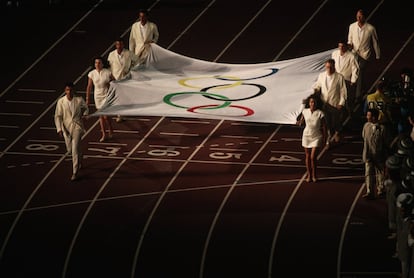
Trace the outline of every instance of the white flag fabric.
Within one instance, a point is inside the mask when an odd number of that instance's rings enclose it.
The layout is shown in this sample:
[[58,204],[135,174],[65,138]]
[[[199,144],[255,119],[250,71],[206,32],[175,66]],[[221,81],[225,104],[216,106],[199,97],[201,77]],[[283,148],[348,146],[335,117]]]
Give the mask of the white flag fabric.
[[324,70],[324,61],[331,57],[333,49],[311,55],[293,59],[275,62],[251,64],[231,64],[211,62],[192,58],[175,53],[163,48],[156,44],[151,44],[151,51],[146,63],[133,68],[126,79],[111,82],[107,100],[104,106],[93,115],[152,116],[163,116],[201,118],[220,119],[237,121],[262,122],[284,124],[294,124],[303,107],[302,100],[313,93],[312,86],[316,81],[319,73]]

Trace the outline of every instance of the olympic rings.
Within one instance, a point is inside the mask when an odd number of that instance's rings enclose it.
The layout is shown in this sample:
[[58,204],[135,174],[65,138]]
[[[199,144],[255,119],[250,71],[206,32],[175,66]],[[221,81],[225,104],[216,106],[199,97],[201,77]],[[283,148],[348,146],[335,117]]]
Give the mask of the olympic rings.
[[[228,107],[238,108],[246,111],[246,114],[240,116],[250,116],[254,114],[254,111],[251,109],[250,108],[236,105],[229,105]],[[197,106],[187,109],[188,112],[199,113],[194,110],[198,109],[214,109],[212,108],[205,108],[207,107],[218,106],[214,104],[212,105],[205,105]]]
[[[223,76],[219,75],[213,76],[204,76],[184,78],[178,81],[180,85],[194,89],[198,89],[201,91],[175,92],[164,96],[163,101],[167,104],[176,107],[185,109],[189,112],[196,113],[201,113],[196,110],[207,110],[224,108],[228,107],[241,109],[245,111],[244,115],[239,116],[250,116],[254,114],[254,110],[250,108],[231,104],[234,101],[239,101],[251,99],[259,96],[265,93],[267,89],[264,85],[242,82],[244,81],[258,79],[270,76],[278,72],[279,69],[275,68],[270,68],[271,72],[263,75],[249,78],[240,78],[232,76]],[[225,96],[208,92],[211,89],[225,89],[235,87],[241,85],[253,86],[258,88],[258,92],[250,96],[232,99]],[[172,98],[176,96],[184,95],[188,95],[190,94],[198,94],[215,101],[222,101],[222,104],[211,104],[188,107],[173,103]],[[202,79],[213,79],[234,82],[230,84],[220,84],[202,88],[188,84],[188,81],[193,80],[200,80]]]
[[268,74],[267,74],[260,76],[249,78],[234,78],[230,77],[230,78],[227,77],[215,76],[216,79],[230,81],[245,81],[257,79],[263,78],[274,74],[278,72],[279,69],[275,68],[270,68],[271,72]]
[[207,97],[207,95],[216,97],[215,100],[224,101],[224,103],[215,107],[205,109],[215,109],[224,108],[231,105],[231,101],[226,97],[221,95],[209,93],[207,92],[175,92],[177,93],[173,93],[166,95],[163,99],[163,101],[168,104],[179,108],[189,109],[190,107],[181,106],[181,105],[174,104],[171,100],[174,96],[180,95],[193,94],[199,94],[204,96]]
[[[238,101],[245,100],[257,97],[265,93],[266,91],[266,87],[262,86],[264,85],[249,83],[241,83],[241,85],[246,85],[255,86],[259,88],[259,91],[255,94],[251,96],[243,98],[233,99],[229,99],[227,98],[228,101]],[[202,92],[207,92],[208,89],[224,86],[222,85],[215,85],[205,88],[201,89]],[[204,97],[215,100],[221,100],[214,97],[207,95],[203,95]]]
[[[211,78],[215,76],[207,76],[205,77],[199,77],[187,78],[179,80],[178,83],[183,86],[192,88],[197,89],[201,89],[201,87],[194,86],[187,84],[188,79],[189,80],[193,80]],[[230,84],[223,85],[222,89],[224,89],[240,85],[242,82],[242,81],[237,79],[237,77],[236,77],[229,76],[224,78],[229,78],[226,80],[233,81],[237,81],[237,82]]]

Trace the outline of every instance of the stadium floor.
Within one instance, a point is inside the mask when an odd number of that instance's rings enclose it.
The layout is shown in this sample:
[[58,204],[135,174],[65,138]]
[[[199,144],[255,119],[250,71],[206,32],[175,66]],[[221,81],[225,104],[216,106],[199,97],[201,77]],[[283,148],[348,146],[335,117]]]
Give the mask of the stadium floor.
[[115,124],[115,139],[99,144],[99,129],[94,118],[87,121],[87,133],[83,141],[85,159],[79,182],[70,182],[71,162],[65,155],[64,143],[55,133],[53,117],[56,101],[62,94],[64,81],[73,80],[81,92],[86,88],[86,73],[90,70],[93,57],[107,55],[115,38],[126,37],[139,8],[148,8],[160,31],[159,45],[189,57],[224,63],[255,63],[289,59],[335,48],[339,39],[346,38],[348,25],[354,21],[357,8],[364,8],[379,34],[382,56],[371,68],[366,80],[370,91],[381,76],[396,79],[401,68],[414,64],[414,36],[409,9],[402,8],[405,1],[317,1],[298,2],[265,0],[251,1],[247,5],[235,0],[104,1],[80,0],[74,2],[62,1],[50,7],[43,1],[22,2],[21,8],[1,7],[1,30],[6,42],[1,45],[5,67],[0,84],[0,239],[0,277],[305,277],[398,277],[399,262],[393,258],[394,242],[387,240],[386,205],[383,199],[369,201],[362,199],[364,174],[361,158],[362,143],[360,137],[363,116],[357,111],[345,129],[345,140],[339,145],[321,152],[318,163],[320,180],[316,183],[305,183],[304,155],[300,143],[301,129],[296,126],[184,118],[130,116],[125,122]]

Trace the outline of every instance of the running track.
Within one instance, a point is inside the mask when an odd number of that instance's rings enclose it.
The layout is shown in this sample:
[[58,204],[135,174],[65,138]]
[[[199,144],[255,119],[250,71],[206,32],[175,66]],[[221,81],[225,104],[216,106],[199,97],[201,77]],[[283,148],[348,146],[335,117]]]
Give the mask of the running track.
[[[301,277],[305,276],[332,277],[395,277],[399,269],[398,261],[392,259],[393,243],[386,239],[386,214],[384,200],[367,201],[362,199],[363,166],[360,160],[361,142],[359,137],[361,122],[358,113],[346,130],[346,142],[332,149],[322,151],[319,157],[320,183],[304,183],[303,151],[300,146],[301,130],[294,126],[210,120],[155,117],[132,117],[115,127],[115,140],[98,144],[99,128],[93,118],[88,121],[88,131],[83,141],[86,159],[79,182],[69,182],[71,162],[65,155],[64,142],[56,135],[53,125],[53,114],[56,101],[62,94],[62,85],[67,80],[75,81],[80,92],[86,87],[86,76],[94,56],[108,54],[116,37],[129,35],[129,29],[139,8],[149,8],[160,29],[160,45],[183,55],[211,61],[234,63],[253,63],[287,59],[335,48],[339,39],[346,37],[348,24],[355,20],[355,11],[362,6],[370,15],[370,20],[378,29],[383,57],[370,72],[368,84],[372,84],[383,75],[395,78],[402,67],[413,64],[414,35],[408,9],[401,8],[404,1],[367,1],[361,2],[313,1],[298,2],[261,0],[244,3],[235,0],[163,1],[95,1],[83,1],[83,7],[41,9],[36,12],[10,12],[1,21],[7,37],[16,43],[16,51],[25,55],[6,55],[6,64],[14,64],[0,82],[0,168],[2,179],[0,191],[0,277]],[[24,42],[19,35],[22,29],[29,31]]]

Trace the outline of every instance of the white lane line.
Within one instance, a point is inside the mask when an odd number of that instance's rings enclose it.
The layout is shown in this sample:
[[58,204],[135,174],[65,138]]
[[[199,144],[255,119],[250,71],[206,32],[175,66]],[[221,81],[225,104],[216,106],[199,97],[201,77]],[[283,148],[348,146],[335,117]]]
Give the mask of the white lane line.
[[[14,155],[23,156],[45,156],[56,157],[60,157],[66,155],[63,153],[54,154],[48,153],[40,153],[22,152],[5,152],[4,154]],[[64,145],[64,142],[63,143]]]
[[355,197],[346,217],[342,230],[339,243],[337,261],[337,278],[343,277],[341,275],[341,268],[342,254],[345,237],[346,232],[353,212],[362,192],[365,187],[365,184],[363,183],[360,188],[356,196]]
[[0,125],[0,128],[12,129],[16,129],[20,128],[20,126],[16,126],[6,125]]
[[178,35],[174,41],[170,43],[170,45],[166,48],[169,49],[185,34],[201,17],[216,1],[217,0],[214,0],[210,2],[202,12],[198,14],[188,26]]
[[260,139],[260,137],[256,136],[244,136],[228,135],[220,135],[220,137],[225,138],[243,139]]
[[[54,163],[54,164],[51,168],[30,194],[19,211],[8,231],[6,235],[0,250],[0,261],[2,260],[5,251],[9,241],[15,229],[17,224],[21,218],[25,210],[36,194],[41,187],[49,177],[64,160],[65,160],[67,156],[66,154],[61,156],[58,160],[51,160],[50,162]],[[85,134],[82,138],[83,138],[98,124],[98,120]],[[5,152],[1,154],[4,155]]]
[[282,49],[276,56],[272,61],[277,61],[280,57],[291,44],[299,35],[313,19],[319,12],[322,8],[328,1],[329,0],[325,0],[311,16],[305,23],[290,40]]
[[32,114],[26,113],[20,113],[4,112],[0,112],[0,116],[28,116],[28,117],[32,116]]
[[65,142],[61,140],[49,140],[43,139],[45,140],[41,139],[29,139],[26,141],[30,142],[41,143],[51,143],[64,144]]
[[106,145],[113,146],[111,145],[118,146],[126,146],[129,144],[123,143],[107,142],[88,142],[89,145],[99,145],[103,146]]
[[[13,86],[24,76],[35,66],[58,44],[71,32],[94,10],[104,1],[102,0],[101,0],[96,4],[80,19],[64,34],[51,46],[28,68],[18,77],[0,94],[0,98]],[[33,91],[35,89],[29,89],[31,90]],[[20,91],[23,90],[22,88]],[[25,89],[24,90],[29,90]]]
[[262,7],[249,21],[239,33],[229,42],[226,46],[218,55],[215,59],[214,62],[216,62],[227,50],[241,35],[253,22],[263,11],[270,3],[273,0],[268,0]]
[[9,103],[25,104],[44,104],[44,102],[42,101],[30,101],[14,100],[7,100],[4,102]]
[[171,145],[149,145],[149,147],[154,148],[159,148],[174,149],[188,149],[191,147],[187,146],[183,146]]
[[[274,256],[277,240],[279,236],[280,231],[288,210],[303,182],[306,176],[306,172],[305,172],[302,177],[301,179],[295,187],[288,200],[280,216],[272,241],[269,258],[268,265],[268,278],[272,278]],[[317,158],[318,161],[328,149],[325,146],[319,154]]]
[[273,136],[282,128],[280,124],[272,133],[266,141],[256,153],[245,166],[236,178],[232,185],[227,192],[217,211],[211,224],[204,244],[201,261],[200,264],[200,268],[199,277],[202,278],[204,274],[204,269],[207,252],[210,242],[212,234],[214,230],[219,217],[224,207],[237,184],[244,174],[247,171],[254,161],[264,149],[267,145]]
[[283,151],[276,150],[272,150],[271,153],[284,153],[295,154],[299,154],[304,155],[304,152],[295,151],[281,150]]
[[177,123],[192,124],[211,124],[211,122],[205,121],[188,120],[171,120],[172,123]]
[[167,132],[161,132],[158,134],[162,135],[171,136],[182,136],[197,137],[201,135],[197,134],[183,133]]
[[237,122],[233,122],[235,123],[231,123],[231,125],[238,126],[246,126],[257,127],[261,127],[272,126],[269,124],[262,123],[264,124],[256,123],[247,123]]
[[148,138],[151,133],[160,125],[164,118],[160,118],[157,123],[153,125],[153,126],[147,133],[135,146],[121,162],[117,166],[110,174],[109,176],[97,192],[83,215],[81,220],[72,239],[66,255],[63,269],[62,274],[62,278],[66,277],[67,270],[69,265],[74,246],[76,242],[82,228],[89,214],[96,202],[97,202],[98,198],[114,176],[128,160],[128,159],[144,141],[144,140]]
[[[21,88],[17,89],[17,91],[21,92],[25,92],[42,93],[52,93],[56,92],[56,90],[50,89],[42,89],[26,88]],[[44,56],[46,53],[45,51]],[[42,55],[41,58],[43,57]],[[40,58],[37,60],[38,61]],[[27,69],[26,72],[28,71]],[[33,64],[32,66],[34,66]]]
[[139,134],[139,131],[131,130],[120,130],[116,129],[118,130],[113,130],[114,133],[119,133],[134,134]]
[[281,138],[282,141],[289,142],[298,142],[302,140],[301,138]]
[[131,275],[132,278],[135,277],[136,266],[138,259],[146,233],[148,229],[157,210],[165,196],[174,182],[178,177],[191,160],[199,151],[202,147],[213,135],[222,124],[225,120],[221,120],[210,132],[203,140],[202,143],[198,146],[196,148],[188,158],[181,166],[174,175],[171,179],[158,199],[151,212],[145,224],[141,233],[134,257],[132,266]]
[[[270,186],[289,183],[296,183],[301,180],[299,179],[293,179],[262,181],[257,181],[241,182],[237,183],[237,187],[253,187],[259,185],[268,185]],[[96,202],[100,202],[112,200],[117,200],[133,198],[145,196],[160,195],[163,191],[154,191],[150,192],[139,193],[120,195],[108,197],[97,198]],[[220,184],[218,185],[214,185],[188,188],[172,189],[167,192],[167,194],[173,193],[190,192],[199,191],[222,188],[228,188],[232,186],[232,184]],[[31,207],[25,209],[25,212],[32,211],[44,210],[52,208],[62,207],[74,205],[90,203],[92,199],[86,200],[69,202],[57,204],[43,206]],[[358,178],[362,178],[365,176],[334,176],[332,177],[324,177],[323,180],[353,179]],[[0,212],[0,216],[5,215],[14,214],[18,212],[18,210],[12,210],[10,211]]]
[[239,149],[223,148],[210,148],[210,150],[215,151],[231,151],[229,152],[236,151],[244,152],[248,152],[251,150],[245,149]]

